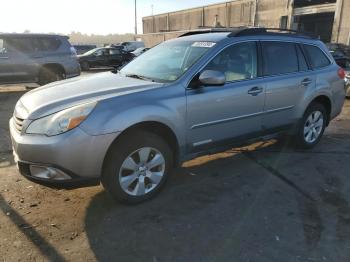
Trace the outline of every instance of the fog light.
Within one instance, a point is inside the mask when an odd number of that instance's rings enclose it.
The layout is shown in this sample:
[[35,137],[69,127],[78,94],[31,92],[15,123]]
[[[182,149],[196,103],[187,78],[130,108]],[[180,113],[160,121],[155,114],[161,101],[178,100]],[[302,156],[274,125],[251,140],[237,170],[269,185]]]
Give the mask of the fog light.
[[58,169],[51,167],[47,167],[34,165],[30,165],[30,171],[32,176],[35,177],[43,179],[56,180],[66,180],[71,179],[71,177],[65,173]]

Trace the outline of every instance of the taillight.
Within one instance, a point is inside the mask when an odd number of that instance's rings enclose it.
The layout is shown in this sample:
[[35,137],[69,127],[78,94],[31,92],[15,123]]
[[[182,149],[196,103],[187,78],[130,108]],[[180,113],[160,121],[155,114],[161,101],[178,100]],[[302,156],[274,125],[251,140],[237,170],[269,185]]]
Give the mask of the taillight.
[[343,68],[339,68],[338,70],[338,74],[339,78],[344,79],[345,79],[346,74],[344,69]]

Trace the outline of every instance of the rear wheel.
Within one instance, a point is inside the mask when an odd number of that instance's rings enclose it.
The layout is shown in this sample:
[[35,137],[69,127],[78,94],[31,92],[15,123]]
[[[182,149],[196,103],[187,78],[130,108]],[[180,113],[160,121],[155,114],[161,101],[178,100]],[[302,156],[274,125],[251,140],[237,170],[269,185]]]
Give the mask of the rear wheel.
[[171,150],[168,144],[160,137],[152,133],[141,131],[137,131],[123,137],[116,143],[112,147],[107,157],[101,181],[104,187],[111,195],[119,201],[132,204],[141,202],[150,199],[160,191],[170,173],[173,161]]
[[44,85],[53,82],[65,79],[66,77],[65,73],[61,69],[52,67],[43,67],[40,71],[39,75],[39,79],[38,84],[40,85]]
[[304,148],[306,149],[314,147],[320,140],[324,132],[326,125],[328,119],[325,107],[321,104],[317,103],[312,103],[308,108],[304,114],[299,127],[296,139],[297,140],[297,144],[300,148]]
[[81,63],[81,69],[84,71],[89,71],[90,70],[90,66],[88,62],[85,61]]

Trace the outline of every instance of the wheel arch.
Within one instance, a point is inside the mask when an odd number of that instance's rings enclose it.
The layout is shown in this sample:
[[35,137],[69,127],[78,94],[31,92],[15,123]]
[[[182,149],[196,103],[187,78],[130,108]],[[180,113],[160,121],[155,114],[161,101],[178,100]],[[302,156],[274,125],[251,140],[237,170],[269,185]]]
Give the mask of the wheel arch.
[[47,64],[43,64],[40,68],[40,71],[44,69],[53,69],[61,71],[64,74],[66,74],[66,70],[65,69],[61,64],[57,63],[45,63]]
[[173,152],[174,164],[176,167],[180,162],[180,148],[178,139],[176,136],[174,131],[167,125],[163,123],[156,121],[145,121],[133,125],[127,128],[118,135],[110,145],[104,158],[103,165],[103,170],[106,163],[109,154],[113,147],[122,139],[136,131],[140,131],[141,130],[150,132],[156,134],[165,139],[165,140],[171,148]]
[[331,116],[332,108],[332,102],[330,98],[326,95],[322,94],[313,98],[310,102],[305,110],[311,105],[311,104],[316,103],[322,104],[325,108],[327,113],[327,125],[329,124]]

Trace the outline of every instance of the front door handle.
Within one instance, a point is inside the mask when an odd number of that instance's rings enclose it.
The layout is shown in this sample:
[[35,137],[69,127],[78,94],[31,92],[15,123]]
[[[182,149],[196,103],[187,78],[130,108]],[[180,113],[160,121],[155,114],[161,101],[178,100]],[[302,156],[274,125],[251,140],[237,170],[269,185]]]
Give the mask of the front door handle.
[[300,83],[303,84],[301,85],[305,87],[311,84],[312,83],[312,79],[308,78],[306,78]]
[[259,87],[254,87],[248,90],[248,94],[253,95],[251,96],[256,96],[261,93],[263,92],[263,88]]

